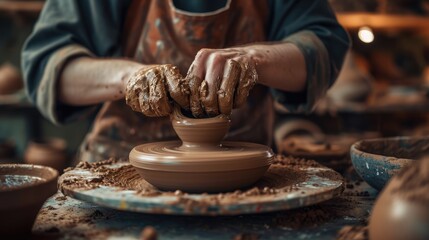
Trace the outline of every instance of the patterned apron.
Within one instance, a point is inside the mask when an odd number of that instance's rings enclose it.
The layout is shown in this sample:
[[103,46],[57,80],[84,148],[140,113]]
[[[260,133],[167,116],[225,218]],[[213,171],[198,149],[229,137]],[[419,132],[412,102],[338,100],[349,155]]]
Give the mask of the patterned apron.
[[[225,7],[212,12],[202,13],[191,13],[176,8],[173,0],[134,0],[131,4],[125,22],[123,38],[123,56],[145,64],[173,64],[179,67],[182,74],[186,73],[198,51],[202,48],[225,48],[255,42],[261,42],[265,40],[265,24],[269,7],[266,1],[254,0],[228,0]],[[133,111],[122,101],[104,103],[96,119],[91,133],[86,137],[77,160],[82,161],[98,161],[112,157],[127,159],[130,149],[140,143],[178,139],[168,118],[150,118]],[[232,114],[232,125],[226,139],[231,140],[253,142],[271,145],[273,125],[273,109],[272,100],[266,87],[257,85],[251,92],[246,105],[239,109],[234,110]]]

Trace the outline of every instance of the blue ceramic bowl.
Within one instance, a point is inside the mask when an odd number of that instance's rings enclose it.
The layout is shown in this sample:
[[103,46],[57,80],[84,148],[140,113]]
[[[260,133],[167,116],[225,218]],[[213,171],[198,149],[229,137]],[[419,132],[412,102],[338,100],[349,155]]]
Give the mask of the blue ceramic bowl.
[[391,138],[384,138],[365,140],[360,141],[352,145],[350,153],[352,162],[357,173],[370,185],[378,190],[381,190],[393,175],[400,171],[403,167],[409,165],[415,160],[420,158],[425,155],[429,155],[429,137],[395,137]]

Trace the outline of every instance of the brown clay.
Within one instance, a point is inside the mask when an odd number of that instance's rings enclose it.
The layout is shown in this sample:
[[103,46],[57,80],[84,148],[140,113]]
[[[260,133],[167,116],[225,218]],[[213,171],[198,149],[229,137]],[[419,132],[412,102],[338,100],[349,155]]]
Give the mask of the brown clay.
[[131,163],[146,181],[163,190],[174,190],[179,189],[194,192],[212,192],[233,190],[249,186],[262,177],[270,165],[274,155],[271,149],[262,145],[251,143],[220,142],[228,131],[230,124],[230,120],[225,114],[213,118],[197,119],[189,118],[183,115],[179,107],[176,107],[171,117],[173,126],[182,141],[175,141],[143,144],[136,147],[131,151],[129,158]]
[[190,94],[190,109],[194,117],[199,118],[204,117],[204,113],[200,100],[200,92],[199,88],[202,83],[202,79],[198,77],[194,76],[187,78],[188,84],[189,82]]
[[[269,169],[261,179],[250,188],[240,190],[236,189],[232,191],[215,194],[201,194],[201,199],[197,202],[191,202],[192,205],[208,205],[218,202],[226,203],[235,202],[252,197],[264,197],[298,190],[297,183],[304,181],[308,178],[308,174],[302,170],[309,167],[321,167],[321,165],[314,161],[301,159],[289,158],[277,155]],[[189,192],[176,190],[172,191],[161,191],[150,184],[142,178],[140,176],[136,168],[128,164],[116,169],[109,168],[109,165],[116,163],[116,161],[112,159],[94,163],[82,162],[77,165],[75,169],[81,169],[88,170],[98,177],[89,179],[85,177],[75,177],[68,179],[61,179],[59,183],[60,190],[64,192],[68,189],[93,189],[102,186],[110,186],[115,187],[121,190],[128,190],[137,191],[138,195],[146,197],[159,196],[169,196],[173,195],[180,196],[186,196]],[[332,181],[342,177],[338,174],[334,174]],[[67,172],[73,168],[64,170]]]
[[134,111],[141,112],[146,116],[155,117],[168,116],[172,111],[174,101],[176,103],[186,110],[190,110],[195,118],[212,117],[220,113],[230,115],[233,108],[244,106],[250,91],[256,83],[257,75],[255,66],[248,63],[240,62],[233,60],[229,60],[226,65],[222,81],[218,77],[219,85],[219,90],[215,91],[210,91],[208,82],[199,77],[192,74],[192,66],[190,69],[187,76],[183,78],[177,67],[169,64],[142,68],[132,75],[127,83],[126,90],[126,102]]
[[252,64],[241,62],[240,61],[241,67],[241,71],[240,78],[235,95],[234,104],[234,108],[238,108],[242,106],[246,103],[247,98],[249,95],[251,89],[253,88],[257,81],[258,75],[255,66]]
[[66,165],[67,158],[66,153],[66,144],[64,140],[57,138],[53,138],[46,140],[37,140],[31,141],[28,145],[24,155],[24,162],[28,164],[33,164],[46,166],[51,167],[61,172]]
[[429,159],[422,159],[405,168],[393,177],[376,202],[370,219],[369,228],[369,233],[370,239],[378,240],[379,239],[390,239],[394,240],[399,239],[429,239],[429,208],[428,204],[429,198]]
[[163,72],[165,76],[167,86],[170,97],[183,108],[187,110],[189,110],[189,99],[190,91],[188,83],[182,76],[179,71],[178,67],[171,65],[162,65]]
[[126,87],[126,103],[135,111],[141,112],[147,116],[157,117],[164,116],[168,116],[172,111],[172,105],[170,97],[184,109],[189,109],[189,95],[190,93],[188,83],[182,78],[176,66],[171,65],[160,65],[152,67],[143,68],[136,72],[129,80]]
[[234,97],[234,93],[238,83],[240,74],[240,64],[233,60],[227,61],[226,67],[224,71],[224,78],[219,89],[218,94],[219,109],[222,114],[230,115],[232,111]]
[[56,186],[57,182],[58,172],[52,168],[34,165],[20,164],[5,164],[0,166],[0,235],[25,235],[30,233],[34,221],[40,208],[47,198],[56,192],[57,188]]

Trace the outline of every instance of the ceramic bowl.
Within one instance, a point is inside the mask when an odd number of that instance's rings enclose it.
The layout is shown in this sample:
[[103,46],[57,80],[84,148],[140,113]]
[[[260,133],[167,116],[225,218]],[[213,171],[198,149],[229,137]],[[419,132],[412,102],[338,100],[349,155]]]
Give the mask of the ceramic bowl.
[[31,232],[32,226],[41,207],[46,200],[57,191],[57,185],[58,172],[52,168],[43,166],[24,164],[1,164],[0,169],[0,235],[25,235]]
[[409,165],[415,160],[429,153],[429,137],[414,138],[412,137],[394,137],[392,138],[382,138],[359,141],[352,145],[350,152],[352,162],[357,173],[370,185],[378,190],[382,189],[392,176],[399,172],[403,167]]

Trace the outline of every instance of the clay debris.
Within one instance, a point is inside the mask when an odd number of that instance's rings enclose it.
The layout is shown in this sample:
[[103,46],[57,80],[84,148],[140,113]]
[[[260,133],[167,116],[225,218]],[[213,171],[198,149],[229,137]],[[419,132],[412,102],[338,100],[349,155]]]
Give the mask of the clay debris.
[[[91,171],[94,177],[89,178],[85,177],[80,178],[64,178],[60,185],[60,190],[69,189],[93,189],[102,185],[116,187],[120,190],[135,190],[137,195],[142,197],[165,196],[179,196],[178,201],[191,209],[196,206],[201,207],[207,206],[223,202],[238,201],[249,197],[260,196],[265,196],[294,191],[298,190],[297,183],[304,181],[307,177],[306,173],[300,169],[307,167],[321,167],[321,165],[314,161],[287,157],[277,155],[272,165],[263,178],[250,188],[215,194],[202,193],[201,195],[203,200],[197,201],[187,197],[188,193],[179,190],[175,191],[161,191],[157,189],[140,177],[138,173],[131,165],[127,164],[118,168],[109,168],[109,166],[118,161],[112,159],[95,163],[91,163],[83,162],[77,165],[75,169],[83,169]],[[333,173],[326,176],[335,180],[341,179],[341,175]]]

